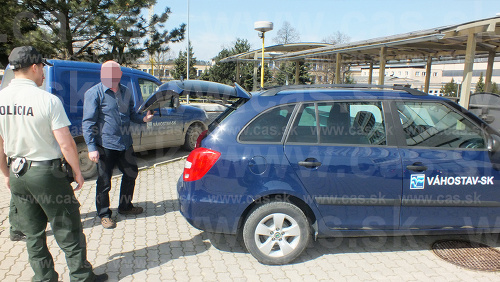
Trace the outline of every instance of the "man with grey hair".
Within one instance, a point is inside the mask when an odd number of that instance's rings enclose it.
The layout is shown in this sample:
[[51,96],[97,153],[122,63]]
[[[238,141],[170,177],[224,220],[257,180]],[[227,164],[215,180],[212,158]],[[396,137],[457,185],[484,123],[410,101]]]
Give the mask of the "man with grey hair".
[[103,227],[108,229],[116,227],[116,223],[111,217],[109,192],[111,188],[111,177],[115,164],[123,174],[121,182],[118,213],[126,215],[136,215],[143,212],[143,207],[133,206],[132,201],[138,170],[135,154],[132,145],[132,139],[129,128],[131,122],[140,123],[145,123],[152,120],[154,113],[148,112],[144,117],[136,112],[134,106],[134,101],[131,91],[120,82],[122,75],[121,67],[116,61],[106,61],[101,68],[101,82],[88,90],[85,94],[84,101],[84,108],[82,125],[83,133],[88,149],[89,159],[97,164],[98,176],[96,184],[96,208]]

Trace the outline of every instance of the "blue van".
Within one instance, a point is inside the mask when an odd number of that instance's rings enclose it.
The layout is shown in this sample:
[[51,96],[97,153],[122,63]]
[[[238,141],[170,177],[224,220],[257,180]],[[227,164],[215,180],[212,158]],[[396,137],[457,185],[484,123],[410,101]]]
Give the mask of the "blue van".
[[[100,82],[100,72],[101,64],[94,63],[60,60],[47,60],[54,66],[44,66],[45,79],[41,88],[59,97],[62,101],[67,114],[72,124],[70,130],[77,144],[82,174],[87,178],[94,176],[96,172],[96,165],[88,159],[87,147],[82,135],[82,122],[84,95],[88,89]],[[204,110],[190,106],[177,104],[176,107],[160,108],[155,109],[155,116],[152,121],[144,125],[132,124],[131,128],[135,152],[168,147],[182,146],[188,150],[193,150],[200,133],[207,128],[207,116]],[[129,88],[133,94],[136,111],[142,105],[147,98],[153,94],[161,83],[157,78],[145,72],[122,66],[122,74],[121,83]],[[1,88],[6,87],[14,77],[13,71],[7,67],[2,80]]]

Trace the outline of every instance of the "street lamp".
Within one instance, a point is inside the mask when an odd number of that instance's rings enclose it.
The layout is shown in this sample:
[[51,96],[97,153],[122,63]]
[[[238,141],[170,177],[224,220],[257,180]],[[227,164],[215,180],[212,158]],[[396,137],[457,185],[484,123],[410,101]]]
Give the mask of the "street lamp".
[[[189,21],[189,0],[187,2],[187,43],[188,41],[187,48],[187,65],[186,80],[189,80],[190,60],[190,43],[189,30],[190,26]],[[189,102],[189,95],[188,97],[188,104]]]
[[264,86],[264,46],[265,32],[269,31],[273,29],[273,23],[268,21],[258,21],[254,23],[254,29],[258,31],[259,31],[259,35],[262,39],[262,53],[261,72],[261,88],[265,87]]

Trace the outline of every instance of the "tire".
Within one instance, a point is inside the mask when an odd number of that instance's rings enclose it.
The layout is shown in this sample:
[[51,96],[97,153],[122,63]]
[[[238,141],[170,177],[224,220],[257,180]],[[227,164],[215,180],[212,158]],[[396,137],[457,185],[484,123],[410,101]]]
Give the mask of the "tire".
[[203,131],[203,127],[198,124],[192,124],[188,129],[186,132],[184,145],[182,147],[187,150],[191,151],[195,148],[197,140],[199,136]]
[[94,177],[97,173],[97,164],[91,161],[90,160],[88,156],[88,149],[86,144],[84,143],[78,143],[77,145],[77,149],[80,167],[81,172],[84,179],[88,179]]
[[260,206],[253,211],[251,213],[244,223],[243,232],[243,239],[247,249],[261,264],[276,265],[286,264],[292,261],[302,253],[309,243],[311,236],[311,230],[309,222],[303,212],[296,206],[287,202],[271,202]]

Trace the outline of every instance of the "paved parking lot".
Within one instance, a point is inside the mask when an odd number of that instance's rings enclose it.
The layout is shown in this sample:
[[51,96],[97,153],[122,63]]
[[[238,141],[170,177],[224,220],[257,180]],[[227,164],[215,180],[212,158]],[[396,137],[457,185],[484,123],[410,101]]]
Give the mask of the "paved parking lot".
[[[155,166],[143,156],[146,166],[140,173],[137,182],[134,202],[145,208],[145,213],[138,216],[123,216],[116,213],[119,188],[111,191],[112,207],[118,226],[113,230],[104,230],[96,217],[94,202],[95,186],[94,181],[88,181],[82,190],[75,193],[81,204],[82,221],[88,244],[88,259],[94,266],[96,273],[108,273],[111,281],[312,281],[370,281],[374,280],[397,281],[500,281],[500,273],[467,270],[440,260],[429,248],[435,240],[450,238],[472,239],[500,249],[499,235],[465,236],[374,237],[323,239],[313,242],[293,264],[282,266],[267,266],[259,263],[241,247],[235,236],[206,233],[191,227],[180,214],[176,192],[176,182],[182,171],[185,160],[177,158]],[[8,237],[8,209],[10,194],[2,179],[0,186],[0,281],[29,281],[32,275],[24,242],[11,242]],[[64,255],[55,242],[49,227],[48,232],[48,243],[62,281],[69,281]],[[119,187],[120,175],[113,178],[113,188]],[[172,153],[167,159],[178,156]]]

